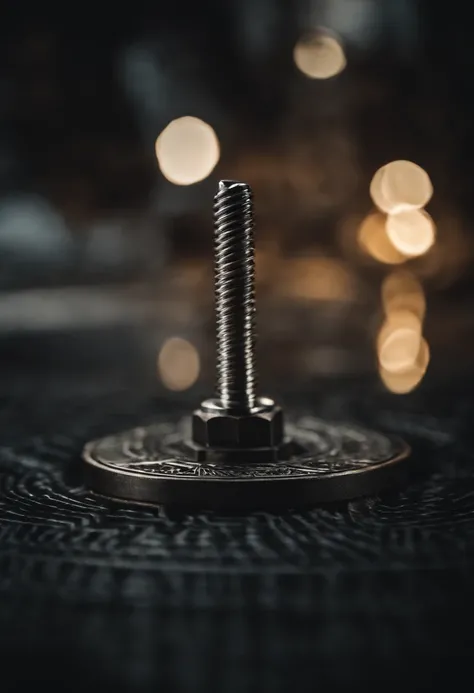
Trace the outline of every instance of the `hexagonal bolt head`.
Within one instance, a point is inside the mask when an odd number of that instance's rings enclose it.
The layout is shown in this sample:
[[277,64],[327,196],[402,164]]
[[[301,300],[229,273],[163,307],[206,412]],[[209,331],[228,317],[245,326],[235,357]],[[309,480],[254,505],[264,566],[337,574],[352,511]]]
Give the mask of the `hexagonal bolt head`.
[[283,439],[283,414],[281,408],[276,406],[271,409],[260,413],[244,415],[233,415],[221,413],[209,413],[197,409],[192,415],[192,432],[193,442],[204,447],[228,449],[233,448],[246,448],[251,449],[264,447],[266,448],[279,446]]

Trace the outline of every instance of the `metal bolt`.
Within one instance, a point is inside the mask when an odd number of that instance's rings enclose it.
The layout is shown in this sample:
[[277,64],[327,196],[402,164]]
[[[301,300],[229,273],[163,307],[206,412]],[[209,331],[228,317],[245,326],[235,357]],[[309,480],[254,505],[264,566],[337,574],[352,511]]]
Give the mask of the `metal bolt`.
[[[178,423],[167,420],[93,441],[86,446],[83,454],[90,485],[101,494],[138,502],[211,508],[296,507],[314,502],[339,500],[369,494],[401,478],[406,469],[400,463],[407,457],[409,450],[401,441],[350,426],[329,424],[307,416],[290,426],[285,433],[283,411],[271,400],[256,396],[254,260],[252,193],[248,184],[221,180],[215,200],[215,282],[217,329],[217,397],[203,402],[191,415],[191,440],[188,419]],[[137,468],[137,455],[152,462]]]
[[255,285],[254,230],[252,191],[248,184],[223,179],[219,185],[214,201],[215,298],[217,350],[217,369],[216,398],[202,402],[201,407],[192,414],[193,443],[209,449],[224,449],[226,459],[237,449],[276,449],[281,445],[284,433],[282,411],[273,401],[256,395],[257,380],[255,358]]
[[255,407],[257,381],[255,359],[255,288],[254,231],[252,192],[248,184],[223,179],[219,186],[214,202],[215,229],[214,233],[216,322],[217,340],[217,396],[224,409],[231,411],[248,411]]

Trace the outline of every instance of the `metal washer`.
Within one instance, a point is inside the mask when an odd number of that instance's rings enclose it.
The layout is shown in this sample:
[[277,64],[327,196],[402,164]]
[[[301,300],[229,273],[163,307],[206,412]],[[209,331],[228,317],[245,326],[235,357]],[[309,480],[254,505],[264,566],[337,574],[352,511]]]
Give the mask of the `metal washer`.
[[405,478],[409,446],[400,439],[350,424],[331,424],[313,417],[303,416],[287,424],[285,433],[305,451],[278,462],[240,464],[197,462],[189,457],[184,442],[188,436],[188,418],[178,422],[160,421],[150,426],[137,428],[87,443],[83,453],[87,480],[92,490],[107,497],[140,503],[227,510],[281,507],[294,508],[370,495],[400,482]]

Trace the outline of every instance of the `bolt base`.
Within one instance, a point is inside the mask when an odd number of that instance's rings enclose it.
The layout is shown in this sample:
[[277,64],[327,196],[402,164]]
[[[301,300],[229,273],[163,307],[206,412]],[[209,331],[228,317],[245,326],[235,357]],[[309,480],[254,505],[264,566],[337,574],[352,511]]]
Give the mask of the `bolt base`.
[[206,447],[198,445],[192,441],[182,441],[181,446],[176,449],[176,453],[194,461],[205,463],[232,464],[237,464],[252,465],[264,463],[273,463],[288,460],[293,457],[303,453],[303,449],[294,440],[288,439],[283,441],[280,445],[273,447],[243,448],[216,448]]
[[283,447],[278,460],[259,462],[199,459],[190,452],[188,418],[180,422],[162,421],[145,428],[137,428],[86,444],[83,455],[88,483],[93,490],[107,497],[139,503],[223,510],[243,510],[300,507],[370,495],[402,481],[406,476],[409,447],[401,440],[352,425],[327,423],[312,417],[305,416],[287,424],[286,431],[291,441]]

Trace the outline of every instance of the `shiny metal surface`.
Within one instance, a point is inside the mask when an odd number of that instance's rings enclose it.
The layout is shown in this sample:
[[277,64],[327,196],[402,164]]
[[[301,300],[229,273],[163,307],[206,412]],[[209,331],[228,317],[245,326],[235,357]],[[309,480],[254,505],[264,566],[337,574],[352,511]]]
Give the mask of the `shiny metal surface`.
[[257,383],[255,357],[255,276],[252,190],[247,184],[234,181],[220,181],[214,204],[215,228],[214,242],[215,260],[216,333],[217,343],[217,395],[225,409],[247,411],[255,406]]
[[299,507],[371,494],[402,480],[406,473],[406,462],[409,452],[408,446],[400,440],[353,425],[328,423],[310,416],[302,416],[287,426],[288,437],[298,446],[294,453],[290,447],[282,460],[252,464],[195,461],[183,443],[189,435],[187,418],[179,422],[162,420],[152,425],[113,435],[88,443],[84,452],[87,480],[92,489],[103,495],[136,502],[227,510],[290,507]]

